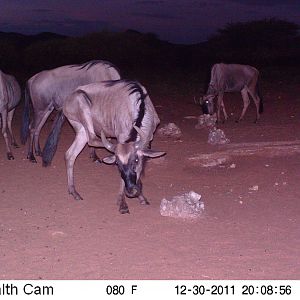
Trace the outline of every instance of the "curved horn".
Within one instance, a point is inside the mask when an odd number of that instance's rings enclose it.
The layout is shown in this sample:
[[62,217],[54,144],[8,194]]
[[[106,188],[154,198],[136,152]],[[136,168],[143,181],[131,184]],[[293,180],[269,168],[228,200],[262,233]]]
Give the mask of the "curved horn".
[[204,96],[200,96],[199,99],[198,103],[199,105],[203,105],[204,100]]
[[104,133],[102,129],[101,132],[101,139],[103,144],[105,148],[111,152],[115,153],[113,152],[115,152],[115,148],[116,146],[108,141],[106,138],[105,134]]
[[140,140],[138,144],[138,148],[143,148],[143,147],[147,142],[147,138],[145,133],[138,127],[134,125],[133,126],[134,128],[140,136]]

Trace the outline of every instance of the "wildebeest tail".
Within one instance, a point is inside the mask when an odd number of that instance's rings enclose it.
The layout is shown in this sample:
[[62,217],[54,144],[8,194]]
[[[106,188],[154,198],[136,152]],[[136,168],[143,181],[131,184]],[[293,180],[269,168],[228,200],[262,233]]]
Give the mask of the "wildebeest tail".
[[260,87],[259,80],[259,78],[256,86],[257,91],[257,95],[258,95],[260,99],[259,108],[259,113],[263,113],[264,109],[263,103],[263,99]]
[[21,143],[24,144],[25,144],[29,135],[30,116],[30,95],[28,90],[28,86],[26,85],[25,89],[24,98],[24,105],[22,119],[22,123],[20,135]]
[[54,156],[56,152],[62,126],[65,120],[65,117],[62,110],[60,111],[59,111],[54,121],[52,129],[48,137],[44,148],[42,152],[42,158],[43,166],[46,167],[50,165]]

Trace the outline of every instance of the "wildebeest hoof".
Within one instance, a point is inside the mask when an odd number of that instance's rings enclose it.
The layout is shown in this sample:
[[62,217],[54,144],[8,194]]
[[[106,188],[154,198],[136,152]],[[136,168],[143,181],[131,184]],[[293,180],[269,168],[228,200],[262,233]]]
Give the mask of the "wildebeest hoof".
[[36,156],[42,156],[42,151],[40,150],[36,150],[38,151],[35,151]]
[[100,158],[96,159],[93,159],[93,163],[94,162],[97,164],[101,164],[102,162]]
[[10,153],[7,153],[7,159],[10,160],[14,160],[14,155],[13,157],[12,153],[8,152]]
[[33,154],[29,154],[27,157],[28,160],[33,163],[37,163],[37,162]]
[[129,209],[127,205],[128,204],[123,204],[125,203],[121,204],[119,208],[119,212],[122,214],[124,214],[128,213],[129,215],[130,211],[129,213]]
[[121,209],[120,207],[119,212],[122,214],[126,214],[126,213],[130,214],[128,207],[127,209],[123,208]]
[[139,199],[141,205],[150,205],[149,201],[145,198],[141,198],[143,199]]
[[83,199],[78,192],[74,191],[68,193],[73,196],[74,199],[78,201],[83,200]]
[[95,151],[92,151],[90,154],[90,156],[91,160],[97,164],[98,164],[102,163],[101,159],[98,157]]

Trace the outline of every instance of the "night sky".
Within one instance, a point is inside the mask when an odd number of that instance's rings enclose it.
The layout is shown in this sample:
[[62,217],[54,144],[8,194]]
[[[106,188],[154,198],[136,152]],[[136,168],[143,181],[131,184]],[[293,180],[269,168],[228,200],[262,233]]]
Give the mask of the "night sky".
[[211,0],[207,1],[183,0],[147,1],[127,0],[0,0],[0,31],[32,34],[47,31],[74,36],[79,36],[91,32],[106,30],[113,31],[123,31],[127,29],[132,29],[142,32],[153,32],[161,39],[176,43],[190,44],[206,40],[211,35],[228,23],[256,20],[273,17],[300,24],[300,0]]

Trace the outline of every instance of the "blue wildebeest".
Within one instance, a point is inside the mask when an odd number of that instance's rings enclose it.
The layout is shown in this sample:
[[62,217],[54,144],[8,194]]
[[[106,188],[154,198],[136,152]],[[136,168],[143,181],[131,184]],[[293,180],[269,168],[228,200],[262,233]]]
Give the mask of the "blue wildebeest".
[[221,122],[221,107],[226,121],[228,119],[223,100],[224,93],[229,92],[241,92],[243,100],[243,109],[240,117],[238,121],[242,120],[250,103],[249,94],[252,98],[256,106],[256,118],[255,122],[259,120],[260,115],[263,111],[263,104],[261,96],[259,96],[258,85],[259,71],[255,68],[249,65],[231,64],[225,64],[222,63],[213,65],[211,72],[211,76],[209,85],[205,96],[200,101],[204,113],[210,114],[214,114],[214,100],[217,96],[217,120]]
[[[140,177],[144,164],[144,157],[156,158],[166,153],[149,149],[150,143],[153,138],[154,131],[159,123],[159,118],[145,88],[139,82],[124,80],[117,80],[91,84],[79,87],[65,101],[62,112],[55,122],[54,129],[55,134],[51,136],[52,142],[47,142],[43,154],[43,162],[45,166],[50,164],[58,143],[58,137],[65,117],[69,120],[76,133],[75,139],[65,155],[68,181],[68,191],[77,200],[83,199],[75,189],[73,170],[75,160],[86,144],[95,147],[104,147],[114,154],[103,159],[106,164],[117,164],[121,177],[121,189],[118,197],[119,211],[124,214],[129,212],[128,206],[125,200],[125,195],[128,197],[138,197],[141,204],[149,204],[142,192],[142,185]],[[106,139],[106,136],[116,138],[117,143],[113,144]]]
[[2,122],[2,133],[5,140],[7,152],[7,158],[13,161],[14,157],[11,151],[10,144],[17,148],[18,146],[12,131],[12,121],[14,113],[16,107],[20,101],[21,96],[21,92],[19,84],[13,76],[6,74],[0,70],[0,111]]
[[[69,95],[79,86],[95,82],[99,82],[105,80],[116,80],[120,79],[119,71],[110,62],[99,60],[94,60],[83,64],[62,66],[54,69],[40,72],[29,79],[25,91],[25,102],[23,114],[23,120],[21,132],[21,140],[24,145],[30,132],[30,138],[27,158],[32,162],[37,162],[33,153],[33,147],[36,155],[41,155],[41,149],[39,143],[39,134],[48,117],[54,109],[59,110],[61,109],[66,98]],[[30,123],[30,99],[33,107],[33,118]],[[94,160],[98,160],[94,149],[91,149],[91,156]]]

